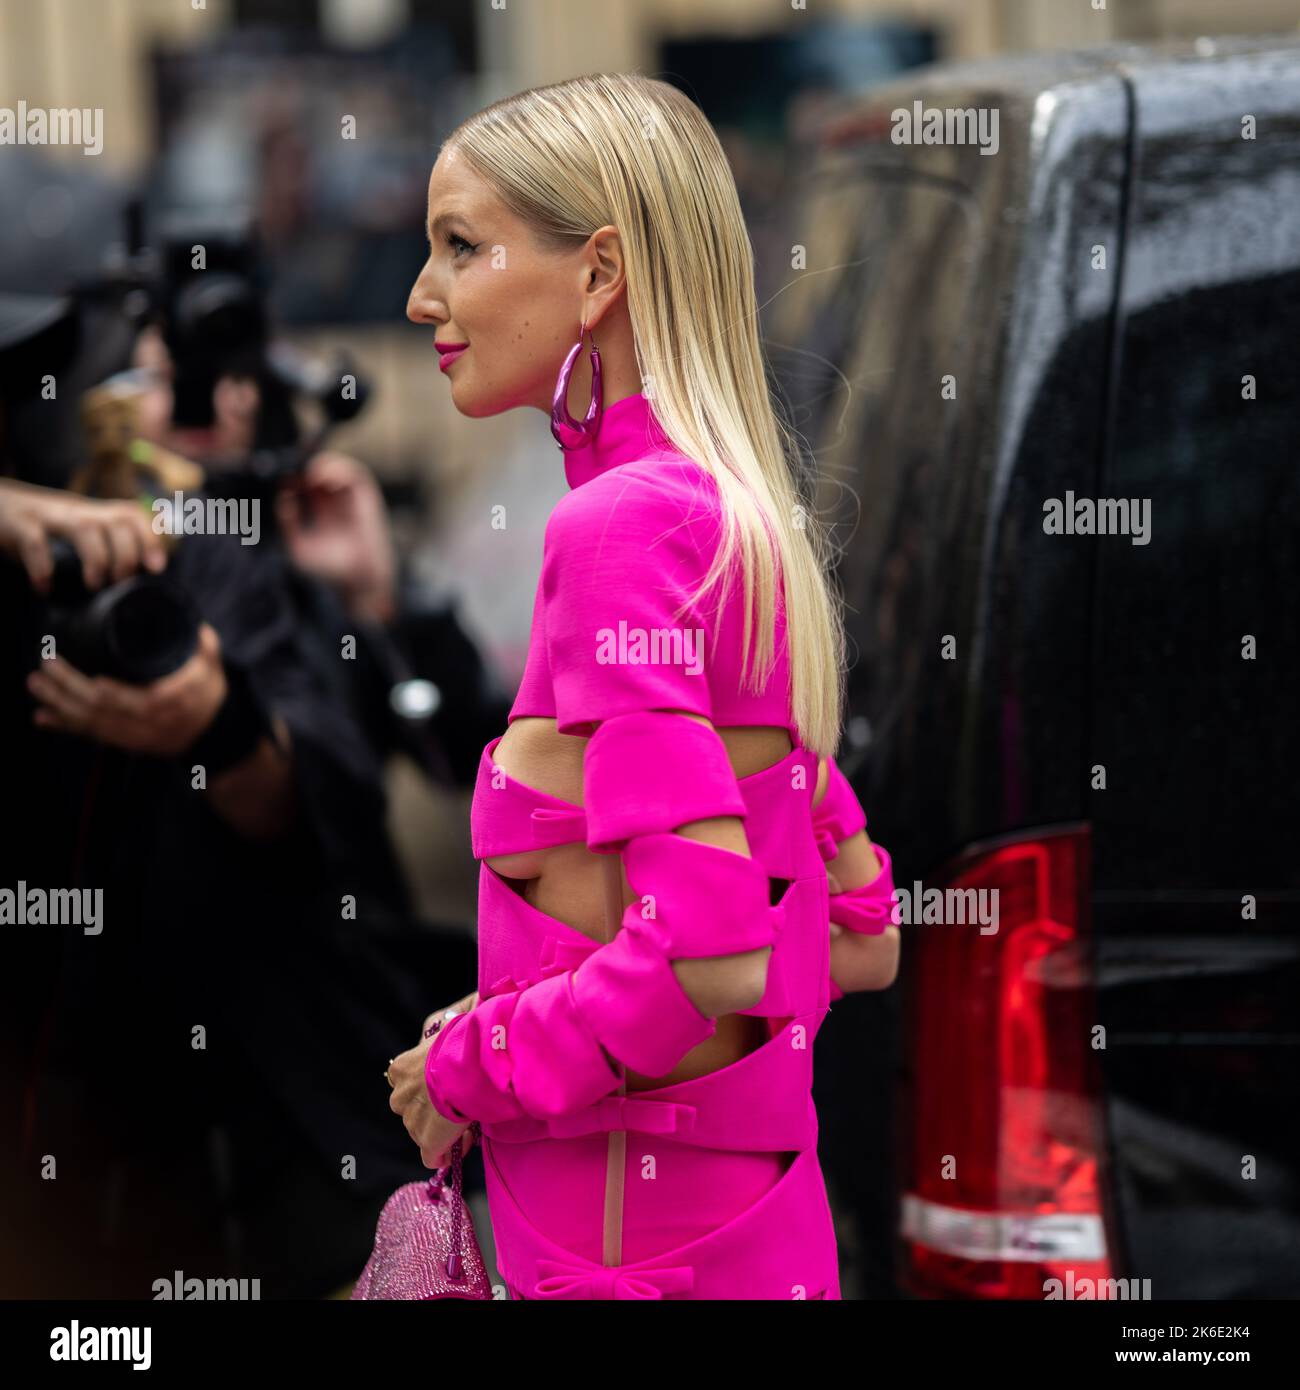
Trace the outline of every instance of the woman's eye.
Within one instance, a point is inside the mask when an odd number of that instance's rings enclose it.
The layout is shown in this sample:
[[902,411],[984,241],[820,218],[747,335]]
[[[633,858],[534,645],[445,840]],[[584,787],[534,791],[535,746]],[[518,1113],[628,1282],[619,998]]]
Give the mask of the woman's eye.
[[463,247],[467,251],[471,252],[475,249],[473,245],[455,233],[449,233],[447,238],[448,242],[453,248],[458,248]]

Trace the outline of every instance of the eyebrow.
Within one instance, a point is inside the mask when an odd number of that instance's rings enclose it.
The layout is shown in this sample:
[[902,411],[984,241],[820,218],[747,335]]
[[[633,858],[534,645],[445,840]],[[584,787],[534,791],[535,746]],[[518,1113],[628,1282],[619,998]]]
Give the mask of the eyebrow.
[[462,214],[456,211],[446,211],[438,214],[426,228],[426,233],[431,246],[439,231],[448,223],[459,220],[463,224],[468,225],[468,219]]

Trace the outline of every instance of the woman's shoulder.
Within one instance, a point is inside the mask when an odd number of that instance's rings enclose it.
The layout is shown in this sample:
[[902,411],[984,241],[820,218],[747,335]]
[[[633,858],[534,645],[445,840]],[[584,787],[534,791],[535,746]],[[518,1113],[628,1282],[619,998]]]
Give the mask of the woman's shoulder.
[[561,496],[547,520],[543,547],[548,554],[578,556],[642,565],[648,556],[671,557],[678,562],[694,557],[708,566],[719,542],[721,515],[717,486],[707,469],[683,455],[634,460],[612,467]]

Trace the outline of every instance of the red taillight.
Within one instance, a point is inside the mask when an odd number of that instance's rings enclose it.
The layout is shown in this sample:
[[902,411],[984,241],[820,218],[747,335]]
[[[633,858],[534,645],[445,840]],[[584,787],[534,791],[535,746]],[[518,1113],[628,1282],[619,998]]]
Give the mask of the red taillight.
[[930,907],[935,920],[903,919],[910,984],[904,1047],[910,1058],[910,1142],[902,1206],[903,1282],[917,1296],[1044,1299],[1047,1281],[1058,1278],[1068,1289],[1111,1277],[1098,1185],[1101,1151],[1100,1076],[1091,1045],[1097,1020],[1088,948],[1090,845],[1086,827],[1074,827],[972,852],[924,887],[945,894]]
[[819,144],[831,148],[846,145],[888,142],[894,124],[889,110],[872,109],[864,112],[851,112],[841,114],[828,120],[818,133]]

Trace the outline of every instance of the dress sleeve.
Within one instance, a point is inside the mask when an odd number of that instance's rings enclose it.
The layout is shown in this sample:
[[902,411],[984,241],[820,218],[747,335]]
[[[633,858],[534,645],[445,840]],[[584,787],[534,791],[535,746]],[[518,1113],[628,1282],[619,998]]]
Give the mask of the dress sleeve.
[[828,785],[822,798],[812,809],[812,819],[818,847],[823,859],[829,861],[837,857],[839,845],[866,827],[867,818],[859,800],[833,758],[828,757],[826,761],[828,773]]
[[717,1028],[683,992],[671,965],[675,959],[729,955],[773,945],[782,918],[769,902],[768,876],[752,857],[677,835],[682,824],[715,817],[745,817],[745,802],[717,731],[674,710],[712,717],[708,678],[709,623],[697,608],[677,612],[705,571],[711,555],[675,497],[611,473],[592,479],[562,501],[548,524],[543,567],[546,639],[559,731],[590,736],[583,755],[587,845],[595,852],[620,853],[634,897],[613,940],[597,948],[576,968],[484,1002],[447,1024],[427,1056],[426,1077],[434,1107],[455,1122],[553,1116],[592,1104],[619,1087],[621,1064],[647,1075],[662,1076]]
[[[847,930],[869,935],[881,934],[892,921],[894,884],[889,852],[874,840],[871,846],[881,866],[877,875],[867,885],[830,894],[829,920]],[[812,809],[813,824],[819,850],[826,862],[836,858],[842,843],[866,828],[867,817],[855,792],[832,758],[828,758],[828,785],[825,795]],[[830,984],[830,997],[832,1002],[845,996],[832,977]]]

